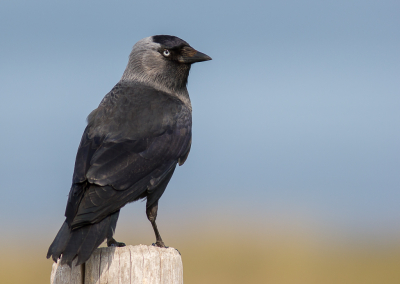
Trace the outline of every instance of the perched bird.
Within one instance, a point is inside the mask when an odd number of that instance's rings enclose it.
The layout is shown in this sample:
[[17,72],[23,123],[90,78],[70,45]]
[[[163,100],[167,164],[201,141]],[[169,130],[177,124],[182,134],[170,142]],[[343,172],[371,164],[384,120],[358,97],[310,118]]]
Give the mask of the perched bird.
[[172,176],[177,164],[182,165],[188,157],[191,145],[192,121],[192,108],[186,85],[191,65],[196,62],[211,60],[209,56],[197,51],[179,37],[165,35],[157,35],[139,40],[133,47],[126,69],[121,79],[103,99],[97,108],[90,113],[87,119],[87,126],[83,134],[77,153],[72,183],[65,212],[66,219],[50,247],[46,256],[56,261],[61,257],[61,263],[70,265],[77,256],[77,265],[86,262],[97,247],[107,238],[107,246],[126,246],[113,238],[120,209],[128,203],[146,198],[146,214],[154,229],[157,247],[166,247],[157,228],[156,221],[158,202]]

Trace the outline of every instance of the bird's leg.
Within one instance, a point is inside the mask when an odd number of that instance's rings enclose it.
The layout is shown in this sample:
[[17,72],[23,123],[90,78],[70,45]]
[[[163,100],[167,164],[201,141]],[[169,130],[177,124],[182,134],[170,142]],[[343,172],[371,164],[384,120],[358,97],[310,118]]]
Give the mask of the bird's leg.
[[126,246],[126,244],[122,242],[117,242],[113,237],[115,230],[120,211],[118,209],[118,211],[111,215],[109,218],[111,218],[110,222],[110,227],[108,231],[107,238],[107,246],[109,247],[113,246],[114,247],[122,247]]
[[155,244],[153,243],[155,246],[167,248],[162,240],[155,221],[157,216],[158,204],[158,200],[148,207],[146,207],[146,212],[148,220],[151,222],[156,238],[156,242]]

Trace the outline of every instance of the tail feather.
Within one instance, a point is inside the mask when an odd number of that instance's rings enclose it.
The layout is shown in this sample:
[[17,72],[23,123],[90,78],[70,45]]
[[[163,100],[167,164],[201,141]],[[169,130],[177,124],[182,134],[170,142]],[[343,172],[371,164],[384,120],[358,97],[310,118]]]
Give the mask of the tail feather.
[[53,242],[50,246],[47,254],[47,258],[50,258],[52,255],[52,258],[56,263],[65,249],[71,236],[69,227],[66,221],[65,221],[60,229]]
[[87,261],[93,252],[106,238],[106,236],[110,227],[110,217],[107,217],[106,219],[99,223],[91,226],[88,233],[86,237],[83,241],[79,251],[78,252],[78,258],[77,265],[81,264]]
[[120,211],[108,216],[98,223],[84,226],[71,231],[67,223],[65,222],[50,247],[46,258],[52,257],[54,261],[57,261],[62,254],[61,264],[67,264],[71,266],[73,260],[78,257],[77,265],[80,265],[88,260],[95,249],[107,238],[111,238],[114,230],[115,230],[116,222]]
[[80,248],[83,241],[87,236],[93,225],[88,225],[83,227],[82,227],[71,232],[71,237],[65,249],[62,254],[61,262],[62,266],[64,264],[68,264],[70,267],[73,260],[79,253]]

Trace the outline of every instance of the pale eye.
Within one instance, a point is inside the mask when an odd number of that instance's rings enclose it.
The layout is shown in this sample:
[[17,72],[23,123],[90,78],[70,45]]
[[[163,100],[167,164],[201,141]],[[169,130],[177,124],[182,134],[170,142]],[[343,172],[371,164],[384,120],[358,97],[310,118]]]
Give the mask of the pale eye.
[[170,51],[166,49],[163,51],[163,55],[167,57],[170,55]]

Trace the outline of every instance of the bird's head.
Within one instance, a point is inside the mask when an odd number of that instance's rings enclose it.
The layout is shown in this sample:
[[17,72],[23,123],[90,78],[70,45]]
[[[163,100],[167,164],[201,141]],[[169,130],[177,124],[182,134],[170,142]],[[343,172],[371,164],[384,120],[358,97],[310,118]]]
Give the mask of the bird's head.
[[191,64],[203,61],[211,60],[211,57],[194,49],[186,42],[178,37],[167,35],[157,35],[142,39],[135,44],[129,57],[129,61],[125,71],[121,79],[123,81],[137,81],[151,85],[155,87],[161,87],[173,91],[179,91],[186,88],[187,81]]

